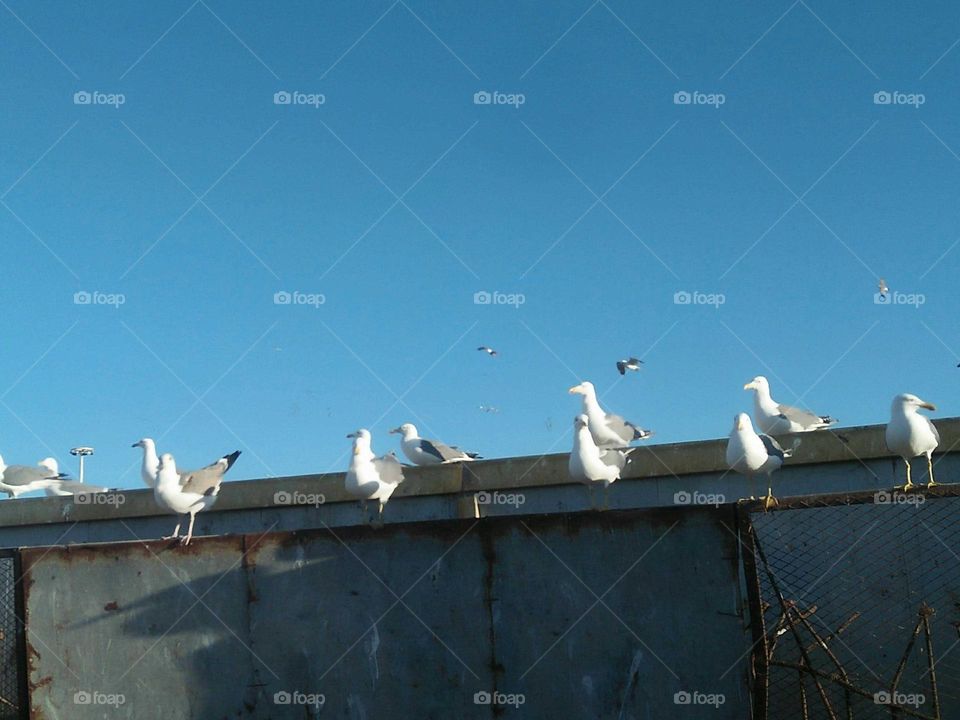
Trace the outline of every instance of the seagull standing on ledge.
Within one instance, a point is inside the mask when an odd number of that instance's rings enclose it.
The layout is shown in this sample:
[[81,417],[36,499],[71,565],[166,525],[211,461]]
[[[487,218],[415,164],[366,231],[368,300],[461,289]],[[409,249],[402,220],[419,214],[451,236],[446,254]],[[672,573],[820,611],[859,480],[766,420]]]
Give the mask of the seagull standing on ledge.
[[353,439],[352,457],[345,480],[345,489],[349,494],[362,500],[365,511],[367,500],[378,500],[378,523],[382,521],[384,507],[399,484],[404,481],[402,465],[392,453],[375,458],[371,445],[371,433],[364,428],[346,436]]
[[830,416],[819,416],[809,411],[777,403],[771,397],[768,380],[763,376],[757,376],[751,381],[744,385],[744,390],[754,390],[754,414],[759,428],[765,433],[772,435],[811,431],[825,428],[838,421]]
[[601,448],[622,447],[627,445],[635,440],[646,439],[652,436],[653,432],[639,427],[614,414],[606,413],[598,402],[595,389],[591,382],[585,381],[580,384],[569,389],[569,393],[582,395],[582,413],[588,417],[588,426],[591,434],[597,446]]
[[159,460],[154,440],[150,438],[143,438],[132,445],[131,447],[138,447],[143,449],[143,459],[141,467],[141,477],[145,485],[150,488],[155,487],[159,468]]
[[618,370],[621,375],[625,375],[627,370],[634,371],[639,371],[643,361],[633,357],[617,361],[616,365]]
[[918,413],[919,407],[935,411],[936,407],[931,403],[924,401],[912,394],[904,393],[893,398],[891,409],[891,418],[886,427],[885,438],[888,449],[901,457],[905,461],[907,481],[903,488],[905,492],[912,488],[910,459],[925,454],[928,462],[928,487],[935,485],[931,455],[939,444],[940,438],[938,431],[930,419]]
[[[213,506],[216,500],[224,475],[232,466],[241,453],[236,451],[212,464],[196,471],[178,471],[174,457],[167,452],[159,458],[159,468],[154,493],[157,503],[163,508],[179,516],[189,514],[190,520],[187,535],[179,539],[182,545],[190,545],[196,514]],[[162,539],[174,539],[179,537],[181,523],[179,521],[172,535]]]
[[597,446],[591,434],[587,415],[581,414],[574,419],[574,435],[573,448],[568,461],[569,472],[572,478],[587,485],[592,507],[594,506],[592,489],[595,485],[602,484],[604,491],[604,509],[607,505],[607,494],[609,486],[619,478],[621,472],[629,460],[627,456],[636,448],[622,449],[602,449]]
[[389,434],[402,434],[401,447],[403,452],[414,465],[431,465],[445,463],[472,461],[481,457],[477,454],[464,452],[455,446],[449,446],[437,441],[420,438],[416,427],[410,423],[405,423],[397,428],[391,429]]
[[0,458],[0,491],[7,493],[9,497],[16,498],[21,494],[33,491],[59,487],[68,476],[58,471],[56,462],[49,458],[42,461],[36,466],[28,466],[18,465],[6,466],[1,456]]
[[735,416],[733,427],[730,434],[726,451],[726,462],[730,468],[752,479],[753,475],[762,474],[767,475],[768,493],[764,500],[766,509],[778,504],[772,493],[771,474],[782,466],[784,460],[792,454],[793,450],[784,450],[773,438],[763,434],[756,434],[749,417],[745,412]]

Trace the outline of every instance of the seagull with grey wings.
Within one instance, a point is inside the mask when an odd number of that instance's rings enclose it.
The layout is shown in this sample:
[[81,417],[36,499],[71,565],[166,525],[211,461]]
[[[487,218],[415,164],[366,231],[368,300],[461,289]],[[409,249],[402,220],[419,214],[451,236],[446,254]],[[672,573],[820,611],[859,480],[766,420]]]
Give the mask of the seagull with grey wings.
[[758,434],[754,429],[749,417],[745,412],[735,415],[733,427],[729,436],[726,452],[726,462],[731,469],[745,475],[750,479],[759,474],[767,476],[768,493],[764,500],[764,505],[766,509],[778,504],[772,493],[771,474],[782,466],[786,458],[791,456],[795,448],[786,450],[773,438],[765,434]]
[[435,440],[429,440],[418,436],[417,428],[412,423],[406,423],[389,431],[390,434],[398,434],[402,435],[401,444],[401,449],[408,459],[415,465],[431,465],[444,463],[463,462],[472,461],[481,457],[476,453],[465,452],[454,446],[449,446]]
[[821,416],[806,410],[778,403],[772,399],[768,379],[763,376],[757,376],[744,385],[744,390],[754,390],[754,415],[758,426],[762,432],[771,435],[812,431],[826,428],[838,421],[827,415]]
[[623,469],[630,460],[627,456],[637,448],[616,449],[597,447],[589,428],[589,420],[587,414],[580,414],[574,420],[574,433],[573,448],[568,460],[568,469],[572,478],[587,485],[591,507],[594,507],[593,486],[602,485],[604,493],[603,509],[607,507],[607,498],[609,486],[619,478]]
[[594,386],[591,382],[585,381],[569,389],[569,393],[582,395],[582,413],[588,417],[589,430],[597,446],[601,448],[609,448],[624,447],[636,440],[646,439],[652,436],[653,432],[637,426],[618,415],[606,412],[599,404]]
[[39,490],[45,490],[62,486],[69,478],[68,474],[60,473],[56,461],[52,458],[47,458],[39,462],[37,466],[12,465],[8,467],[0,456],[0,491],[7,493],[8,497],[15,498],[22,494]]
[[375,499],[378,503],[378,525],[382,523],[384,507],[400,483],[404,481],[402,465],[392,452],[377,458],[372,449],[371,433],[366,429],[362,428],[346,436],[353,439],[352,458],[345,479],[345,489],[351,495],[361,500],[366,512],[366,501]]
[[932,421],[917,411],[921,408],[936,411],[935,405],[909,393],[894,396],[891,407],[891,418],[885,429],[885,437],[887,448],[903,459],[906,466],[906,484],[902,487],[906,491],[914,487],[911,477],[910,459],[924,455],[928,463],[928,487],[935,485],[933,473],[932,454],[940,442],[940,435]]

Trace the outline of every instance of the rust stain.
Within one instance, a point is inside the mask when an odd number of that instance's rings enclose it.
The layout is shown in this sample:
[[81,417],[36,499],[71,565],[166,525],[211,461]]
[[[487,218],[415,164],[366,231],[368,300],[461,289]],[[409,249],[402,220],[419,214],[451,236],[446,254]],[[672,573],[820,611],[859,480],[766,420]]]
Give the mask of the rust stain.
[[117,601],[111,601],[104,605],[104,611],[109,612],[117,611],[119,608]]

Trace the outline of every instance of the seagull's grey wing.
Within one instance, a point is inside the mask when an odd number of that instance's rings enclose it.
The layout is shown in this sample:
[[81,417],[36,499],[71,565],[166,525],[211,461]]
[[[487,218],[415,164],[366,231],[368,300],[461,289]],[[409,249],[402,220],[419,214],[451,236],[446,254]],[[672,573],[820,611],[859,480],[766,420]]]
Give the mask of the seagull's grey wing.
[[652,432],[636,426],[622,417],[611,413],[606,413],[605,420],[608,428],[622,439],[626,444],[638,439],[644,439],[652,435]]
[[620,450],[601,450],[600,457],[601,461],[608,466],[615,466],[622,470],[627,461],[627,453]]
[[404,479],[402,470],[403,466],[392,453],[373,459],[374,467],[382,482],[395,485],[401,483]]
[[813,427],[824,424],[824,418],[809,411],[781,404],[777,408],[783,416],[789,420],[798,424],[805,428]]
[[626,363],[623,361],[617,361],[616,365],[618,370],[621,375],[625,375],[626,367]]
[[75,481],[68,480],[56,484],[46,489],[47,496],[63,496],[92,494],[108,492],[108,488]]
[[779,457],[782,461],[786,456],[786,452],[778,442],[773,438],[765,434],[760,434],[759,436],[764,445],[768,456],[772,456]]
[[24,486],[34,482],[46,480],[53,481],[58,480],[58,475],[45,468],[38,466],[31,466],[15,465],[6,467],[2,475],[2,479],[5,484],[12,486]]
[[466,453],[437,441],[420,439],[420,446],[424,451],[439,458],[443,461],[447,461],[467,457]]
[[924,416],[936,440],[938,445],[940,444],[940,436],[938,431],[936,427],[930,418]]
[[229,455],[222,457],[214,463],[198,470],[179,472],[181,489],[185,492],[207,495],[214,492],[221,482],[226,472],[232,467],[241,451],[236,451]]

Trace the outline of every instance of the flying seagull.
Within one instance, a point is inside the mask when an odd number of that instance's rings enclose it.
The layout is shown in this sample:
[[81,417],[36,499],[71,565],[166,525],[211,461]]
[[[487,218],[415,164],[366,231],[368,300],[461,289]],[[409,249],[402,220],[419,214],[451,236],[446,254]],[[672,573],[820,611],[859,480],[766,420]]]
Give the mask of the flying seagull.
[[481,346],[476,349],[480,351],[486,352],[489,356],[493,357],[498,355],[497,351],[487,346]]
[[9,497],[15,498],[24,493],[58,486],[69,477],[56,468],[56,461],[53,461],[53,469],[49,464],[50,458],[46,459],[36,466],[28,466],[18,465],[6,466],[1,456],[0,459],[0,491],[7,493]]
[[819,416],[809,411],[777,403],[771,397],[768,380],[763,376],[758,376],[744,385],[744,390],[754,390],[754,414],[758,426],[762,432],[772,435],[811,431],[825,428],[838,421],[830,416]]
[[349,494],[362,500],[366,510],[366,500],[376,500],[378,504],[378,523],[382,521],[384,507],[399,484],[404,480],[402,466],[393,453],[375,457],[371,445],[371,433],[364,428],[346,436],[353,439],[352,457],[345,480],[345,489]]
[[617,361],[616,365],[618,370],[621,375],[625,375],[627,370],[634,371],[639,371],[643,361],[633,357]]
[[771,474],[782,466],[784,460],[792,454],[793,450],[785,450],[770,436],[756,433],[748,415],[742,412],[735,416],[726,451],[726,462],[730,468],[750,478],[758,474],[767,475],[768,493],[764,499],[767,510],[778,503],[772,494]]
[[889,288],[883,278],[880,278],[877,283],[878,293],[881,298],[885,300],[888,292],[889,294]]
[[598,403],[594,386],[589,381],[585,381],[580,384],[569,389],[569,394],[582,394],[582,413],[588,417],[588,426],[596,445],[601,448],[622,447],[627,445],[635,440],[646,439],[653,435],[653,432],[639,427],[614,414],[606,413]]
[[390,434],[402,434],[401,449],[406,456],[414,465],[431,465],[445,463],[470,461],[481,458],[478,454],[465,452],[454,446],[448,446],[438,441],[420,438],[416,427],[410,423],[406,423],[389,431]]
[[159,466],[159,461],[155,441],[150,438],[143,438],[132,445],[131,447],[138,447],[143,449],[143,458],[141,468],[141,478],[147,487],[152,488],[156,485]]
[[[233,466],[241,452],[235,451],[212,464],[196,471],[178,471],[174,457],[168,453],[164,453],[159,460],[159,466],[154,493],[157,503],[163,508],[179,516],[190,514],[190,520],[187,535],[179,539],[182,545],[190,545],[196,514],[213,506],[216,500],[224,475]],[[172,535],[162,539],[174,539],[179,537],[181,522],[179,521]]]
[[928,487],[935,485],[931,456],[940,441],[939,433],[931,420],[926,416],[918,413],[919,407],[935,411],[936,407],[931,403],[927,402],[912,394],[904,393],[894,397],[891,407],[891,418],[886,427],[885,438],[888,449],[901,457],[905,462],[907,479],[903,489],[908,490],[912,488],[910,459],[925,454],[928,462]]
[[610,485],[620,478],[620,473],[629,461],[628,456],[635,448],[619,449],[602,449],[597,446],[590,431],[588,416],[580,413],[574,420],[574,435],[573,448],[568,461],[568,469],[572,478],[587,485],[591,501],[591,508],[594,505],[592,487],[602,484],[604,491],[604,509],[607,505],[607,492]]

